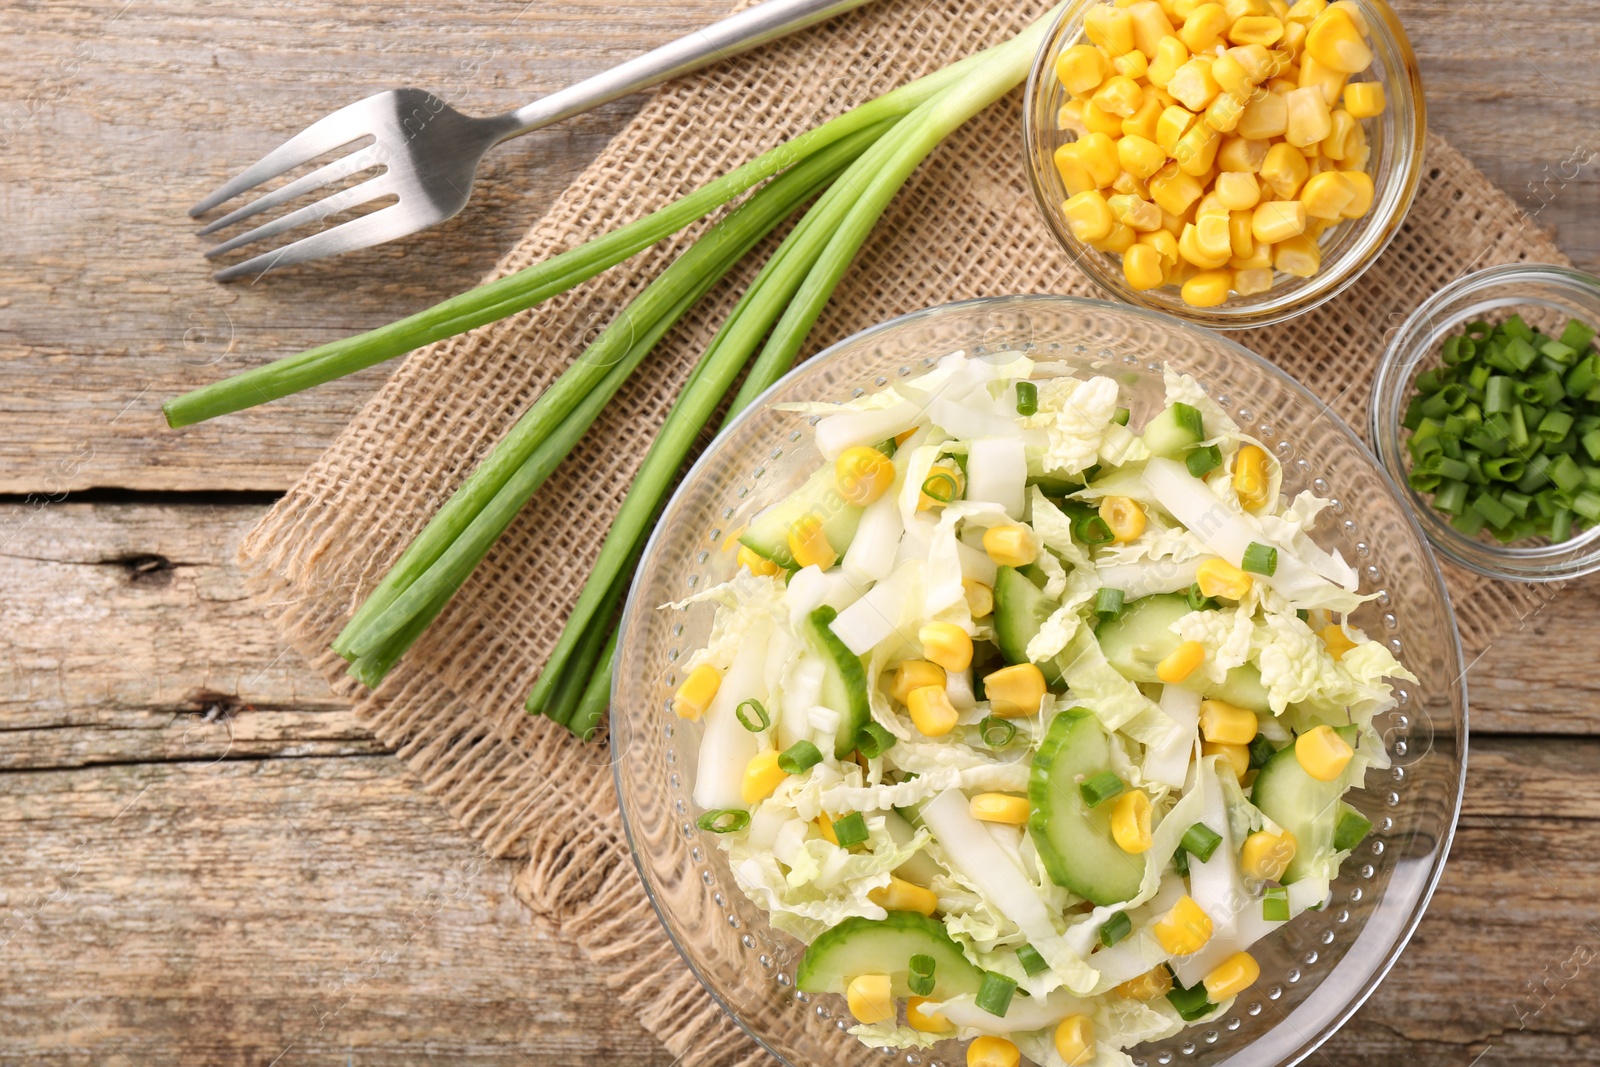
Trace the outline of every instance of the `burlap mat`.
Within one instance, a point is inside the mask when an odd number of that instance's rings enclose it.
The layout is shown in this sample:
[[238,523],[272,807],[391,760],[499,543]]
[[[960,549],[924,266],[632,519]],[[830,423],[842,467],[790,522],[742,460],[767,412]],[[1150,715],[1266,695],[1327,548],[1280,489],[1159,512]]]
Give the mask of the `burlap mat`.
[[[522,700],[585,576],[634,470],[685,375],[752,272],[718,289],[674,331],[377,695],[359,691],[326,646],[387,566],[543,387],[698,230],[694,230],[533,311],[411,355],[338,440],[246,539],[240,553],[251,582],[283,630],[490,854],[527,860],[517,888],[525,903],[577,941],[612,980],[619,996],[686,1063],[730,1063],[764,1055],[716,1010],[661,934],[626,852],[605,752],[522,712]],[[1043,8],[972,1],[882,2],[660,91],[495,270],[507,274],[646,213],[816,122],[1016,32]],[[884,318],[956,299],[1022,292],[1089,293],[1039,219],[1024,183],[1018,92],[952,137],[910,181],[863,252],[810,339],[811,352]],[[1403,232],[1361,283],[1314,314],[1240,339],[1314,387],[1352,426],[1363,426],[1372,369],[1388,334],[1430,292],[1468,269],[1517,260],[1566,262],[1552,242],[1466,160],[1435,136],[1429,142],[1426,178]],[[1529,588],[1487,584],[1456,572],[1450,579],[1465,638],[1475,647],[1537,602]]]

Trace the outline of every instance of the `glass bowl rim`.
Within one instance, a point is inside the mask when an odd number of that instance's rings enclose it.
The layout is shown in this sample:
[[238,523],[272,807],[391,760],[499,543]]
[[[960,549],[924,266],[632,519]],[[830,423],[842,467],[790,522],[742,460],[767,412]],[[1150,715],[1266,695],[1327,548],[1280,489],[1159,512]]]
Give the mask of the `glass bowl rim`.
[[[749,403],[699,455],[679,483],[662,512],[665,516],[694,482],[724,439],[768,408],[774,394],[804,372],[835,357],[848,346],[928,318],[993,307],[1067,305],[1083,305],[1204,334],[1246,359],[1255,369],[1282,380],[1291,390],[1319,407],[1368,459],[1384,486],[1403,504],[1405,499],[1384,466],[1343,418],[1296,378],[1228,336],[1172,315],[1116,301],[1060,294],[1019,294],[973,298],[927,307],[901,315],[850,334],[796,365]],[[1469,744],[1470,700],[1465,671],[1456,683],[1460,688],[1460,719],[1456,735],[1455,783],[1448,820],[1439,835],[1435,856],[1400,929],[1364,983],[1323,1027],[1278,1067],[1294,1067],[1314,1054],[1368,1000],[1395,965],[1424,916],[1447,863],[1463,804]],[[618,810],[631,860],[662,930],[692,974],[721,1011],[778,1063],[793,1067],[792,1062],[752,1028],[708,978],[680,940],[652,884],[623,795],[623,761],[618,746],[611,745],[612,779],[618,798]],[[1451,620],[1448,649],[1460,664],[1465,660],[1447,583],[1411,508],[1403,506],[1398,509],[1422,544],[1424,572],[1432,575],[1442,599],[1442,609]],[[618,624],[618,635],[625,635],[638,606],[639,578],[644,572],[643,562],[653,556],[666,526],[658,521],[647,540]],[[620,689],[624,657],[616,655],[612,670],[612,691]],[[608,716],[608,739],[613,724]]]
[[[1400,435],[1390,422],[1401,414],[1400,396],[1409,386],[1411,374],[1429,360],[1433,342],[1488,310],[1484,307],[1498,288],[1537,281],[1591,297],[1600,307],[1600,279],[1567,265],[1537,262],[1519,262],[1488,267],[1462,275],[1435,291],[1405,319],[1389,342],[1374,371],[1368,426],[1376,455],[1388,479],[1393,482],[1434,550],[1454,563],[1483,576],[1503,580],[1538,583],[1570,580],[1600,571],[1600,524],[1562,544],[1530,546],[1506,545],[1469,538],[1452,528],[1405,480],[1406,465]],[[1545,306],[1539,300],[1506,298],[1498,307]],[[1449,315],[1440,311],[1455,301],[1476,296],[1484,297]]]

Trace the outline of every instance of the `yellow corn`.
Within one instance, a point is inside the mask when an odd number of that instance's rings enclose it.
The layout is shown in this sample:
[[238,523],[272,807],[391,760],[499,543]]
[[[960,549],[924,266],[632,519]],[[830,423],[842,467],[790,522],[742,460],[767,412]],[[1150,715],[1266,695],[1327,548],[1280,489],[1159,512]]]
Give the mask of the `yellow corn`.
[[1307,25],[1297,22],[1284,22],[1284,36],[1279,44],[1283,49],[1294,54],[1298,54],[1302,52],[1307,30]]
[[1282,136],[1287,128],[1287,104],[1284,94],[1258,91],[1251,96],[1234,131],[1243,137],[1259,141]]
[[1309,216],[1322,219],[1336,220],[1342,217],[1345,210],[1356,198],[1357,192],[1353,184],[1338,170],[1320,172],[1311,176],[1302,188],[1299,198]]
[[788,546],[795,561],[800,567],[817,566],[825,570],[833,566],[839,557],[828,540],[821,517],[813,513],[809,513],[794,521],[788,532]]
[[1194,220],[1197,226],[1199,221],[1209,215],[1221,216],[1225,218],[1229,212],[1226,206],[1221,201],[1214,189],[1212,191],[1205,193],[1193,208]]
[[850,981],[847,987],[847,1001],[850,1012],[860,1023],[870,1025],[894,1018],[895,1008],[890,977],[885,974],[859,975]]
[[1339,100],[1340,95],[1347,81],[1347,75],[1318,63],[1315,59],[1308,55],[1303,58],[1295,79],[1298,88],[1314,88],[1318,90],[1324,102],[1330,107]]
[[869,900],[888,911],[909,911],[931,916],[938,907],[937,896],[929,889],[895,876],[891,876],[889,885],[868,891]]
[[964,578],[962,583],[965,597],[970,613],[975,619],[990,615],[993,611],[994,605],[993,591],[991,586],[973,579]]
[[1037,557],[1038,546],[1030,530],[1021,524],[1002,524],[988,528],[983,535],[983,547],[991,559],[999,565],[1020,568],[1033,563]]
[[1233,472],[1233,486],[1243,507],[1251,512],[1267,505],[1270,484],[1268,457],[1266,451],[1253,443],[1241,446],[1235,457]]
[[1247,260],[1255,253],[1256,244],[1253,235],[1253,213],[1246,210],[1230,211],[1228,218],[1231,251],[1233,258]]
[[[1238,264],[1229,264],[1235,267],[1234,280],[1234,291],[1241,296],[1255,295],[1269,291],[1274,283],[1273,272],[1269,267],[1256,267],[1238,268]],[[1269,246],[1258,246],[1264,248]]]
[[[1148,68],[1148,61],[1145,55],[1137,49],[1117,57],[1112,62],[1112,68],[1119,75],[1124,76],[1137,82],[1144,78],[1147,74]],[[1143,90],[1140,86],[1140,95],[1143,96]]]
[[1202,594],[1207,597],[1222,597],[1236,601],[1244,598],[1253,586],[1253,580],[1250,574],[1220,558],[1209,558],[1197,567],[1196,580]]
[[1057,125],[1059,129],[1071,131],[1080,136],[1088,132],[1087,128],[1083,122],[1083,111],[1084,101],[1073,99],[1062,104],[1057,113]]
[[1315,144],[1327,136],[1331,129],[1331,113],[1321,91],[1314,87],[1296,89],[1286,94],[1287,122],[1285,138],[1289,144],[1302,148]]
[[1160,148],[1168,155],[1174,155],[1180,138],[1193,126],[1197,119],[1196,115],[1180,105],[1171,105],[1163,109],[1157,120],[1155,140]]
[[973,1039],[968,1047],[966,1057],[967,1067],[1017,1067],[1020,1062],[1020,1049],[1012,1042],[1003,1038],[985,1035]]
[[675,714],[681,718],[693,721],[699,720],[714,698],[721,684],[722,673],[711,664],[702,664],[689,673],[675,693],[673,707]]
[[1175,33],[1173,25],[1160,4],[1154,0],[1141,0],[1129,6],[1128,10],[1137,52],[1146,59],[1156,58],[1160,40]]
[[1169,35],[1161,39],[1157,44],[1156,51],[1147,71],[1148,81],[1154,86],[1165,89],[1174,74],[1190,57],[1189,49],[1177,35]]
[[1225,960],[1204,977],[1204,983],[1209,1001],[1220,1003],[1236,996],[1248,989],[1260,977],[1260,968],[1256,960],[1247,952],[1241,951]]
[[[1309,175],[1309,168],[1303,154],[1292,145],[1281,142],[1269,148],[1263,160],[1260,176],[1278,200],[1288,201],[1293,199]],[[1258,232],[1258,239],[1262,239]]]
[[1236,777],[1242,781],[1249,770],[1249,752],[1247,746],[1206,741],[1201,742],[1201,756],[1219,755],[1232,768]]
[[1207,699],[1200,703],[1200,730],[1204,739],[1215,742],[1246,745],[1255,738],[1258,728],[1258,719],[1254,712],[1217,699]]
[[1063,203],[1063,212],[1075,237],[1081,241],[1087,242],[1102,239],[1108,235],[1116,221],[1103,195],[1097,190],[1089,190],[1075,195]]
[[1121,120],[1121,131],[1123,136],[1138,136],[1154,142],[1156,124],[1165,105],[1148,90],[1138,110],[1133,116]]
[[1019,826],[1026,824],[1029,818],[1030,808],[1029,802],[1026,798],[1000,793],[980,793],[969,800],[969,812],[974,819],[985,822]]
[[1137,232],[1125,224],[1119,222],[1113,226],[1111,233],[1106,237],[1097,241],[1089,242],[1090,246],[1102,252],[1121,254],[1134,244],[1138,236]]
[[1143,99],[1143,91],[1140,85],[1130,77],[1124,74],[1117,74],[1105,80],[1091,98],[1091,102],[1100,109],[1123,118],[1132,116],[1137,110]]
[[782,568],[754,551],[747,546],[741,545],[736,556],[736,564],[745,568],[754,576],[774,576],[782,572]]
[[1153,289],[1163,285],[1166,279],[1166,267],[1161,254],[1153,245],[1139,241],[1122,254],[1122,267],[1125,279],[1131,288],[1141,291]]
[[[1093,131],[1079,141],[1079,157],[1095,180],[1097,188],[1110,185],[1121,169],[1115,142],[1108,133]],[[1113,116],[1116,131],[1120,134],[1120,121]]]
[[1084,99],[1083,104],[1083,121],[1088,133],[1099,133],[1113,138],[1121,135],[1121,124],[1124,119],[1094,105],[1090,99]]
[[1196,224],[1190,223],[1185,225],[1184,230],[1178,241],[1179,253],[1183,260],[1202,270],[1215,270],[1223,267],[1228,257],[1226,253],[1219,256],[1207,252],[1199,243],[1199,231]]
[[986,694],[994,715],[1005,717],[1029,716],[1037,713],[1047,690],[1045,679],[1039,667],[1031,663],[1025,663],[1007,666],[985,676],[983,680]]
[[1341,172],[1355,191],[1355,197],[1345,209],[1343,217],[1349,219],[1363,217],[1370,209],[1375,193],[1373,179],[1369,174],[1358,170],[1347,170]]
[[1187,679],[1203,662],[1206,654],[1204,645],[1197,641],[1190,640],[1183,642],[1171,653],[1160,661],[1157,667],[1158,678],[1161,682],[1171,684],[1180,683]]
[[1201,270],[1183,282],[1180,291],[1180,296],[1187,305],[1195,307],[1214,307],[1225,303],[1232,285],[1233,272],[1225,268]]
[[1141,179],[1147,179],[1154,174],[1165,164],[1167,156],[1161,147],[1153,141],[1137,135],[1126,135],[1117,142],[1118,161],[1123,169]]
[[1121,850],[1130,854],[1142,854],[1152,846],[1151,814],[1152,806],[1148,796],[1141,788],[1124,792],[1114,803],[1111,819],[1113,839]]
[[[1211,61],[1205,57],[1193,56],[1175,72],[1165,88],[1168,92],[1188,109],[1197,113],[1204,110],[1220,88],[1211,71]],[[1191,52],[1198,51],[1191,45]]]
[[1184,21],[1178,35],[1191,54],[1210,49],[1230,23],[1221,4],[1205,3],[1196,7]]
[[936,664],[925,660],[908,660],[901,663],[894,673],[888,692],[898,703],[907,704],[912,690],[926,686],[944,688],[948,680],[945,671]]
[[1253,44],[1270,47],[1284,37],[1284,24],[1278,17],[1271,15],[1247,15],[1235,20],[1227,32],[1228,40],[1237,45]]
[[1308,29],[1305,44],[1305,53],[1326,67],[1347,74],[1363,71],[1371,64],[1373,53],[1347,10],[1335,5],[1318,16]]
[[826,812],[820,812],[814,823],[825,840],[832,845],[838,846],[839,842],[831,819]]
[[1329,5],[1329,9],[1336,9],[1344,11],[1351,19],[1359,34],[1366,38],[1370,33],[1370,28],[1359,4],[1352,0],[1335,0]]
[[1295,752],[1297,761],[1307,774],[1319,781],[1328,782],[1338,778],[1353,756],[1353,750],[1330,726],[1320,725],[1298,736],[1295,743]]
[[1153,924],[1152,931],[1163,948],[1172,955],[1191,955],[1203,948],[1213,934],[1213,925],[1211,919],[1190,896],[1185,895],[1160,919]]
[[1231,257],[1228,266],[1236,271],[1236,290],[1240,280],[1238,275],[1248,271],[1265,269],[1271,275],[1271,244],[1256,242],[1253,250],[1248,257]]
[[1328,7],[1327,0],[1297,0],[1289,7],[1286,17],[1286,21],[1308,26]]
[[1081,159],[1081,139],[1059,146],[1053,155],[1053,161],[1068,193],[1072,195],[1097,188],[1097,182]]
[[1086,96],[1091,94],[1107,76],[1107,66],[1104,56],[1100,50],[1092,45],[1079,44],[1066,49],[1056,59],[1056,73],[1062,84],[1075,96]]
[[1108,204],[1115,218],[1133,229],[1142,233],[1153,232],[1160,229],[1162,218],[1161,210],[1153,203],[1132,194],[1119,194],[1108,198]]
[[835,481],[840,494],[851,504],[865,506],[879,499],[891,486],[895,478],[895,466],[889,458],[876,448],[868,446],[854,446],[843,451],[835,462]]
[[939,737],[949,733],[955,727],[958,716],[949,699],[947,691],[943,686],[929,685],[910,690],[907,700],[907,707],[914,725],[926,737]]
[[1330,131],[1318,146],[1322,156],[1329,160],[1342,161],[1348,156],[1355,143],[1355,132],[1357,128],[1357,120],[1346,110],[1341,108],[1332,112],[1330,122]]
[[1260,193],[1259,182],[1254,174],[1245,172],[1233,172],[1225,171],[1218,175],[1215,184],[1215,190],[1218,200],[1230,211],[1247,211],[1254,208],[1260,202]]
[[1296,852],[1297,844],[1293,835],[1286,831],[1278,835],[1267,831],[1258,831],[1248,836],[1241,849],[1240,858],[1241,868],[1245,876],[1260,881],[1277,881],[1282,877]]
[[949,1033],[954,1027],[945,1016],[937,1012],[924,1012],[922,1007],[933,999],[928,997],[912,996],[908,998],[905,1012],[907,1025],[919,1031],[930,1033]]
[[1195,241],[1203,253],[1220,268],[1232,253],[1232,242],[1229,225],[1229,214],[1223,209],[1215,213],[1197,212],[1196,233]]
[[1223,5],[1230,24],[1244,17],[1265,15],[1270,13],[1271,9],[1267,0],[1222,0]]
[[[959,466],[949,462],[940,462],[932,465],[924,485],[930,480],[939,478],[936,488],[948,490],[950,500],[960,499],[964,493],[964,476]],[[929,495],[925,490],[919,492],[918,511],[927,510],[937,507],[941,507],[949,501]]]
[[1232,132],[1236,127],[1245,107],[1241,98],[1230,91],[1223,90],[1216,95],[1206,109],[1203,120],[1207,126],[1220,133]]
[[1264,141],[1251,139],[1237,135],[1224,138],[1215,163],[1224,172],[1255,174],[1259,172],[1269,147]]
[[1359,119],[1375,117],[1383,113],[1386,105],[1385,92],[1383,83],[1375,81],[1364,81],[1347,84],[1343,94],[1345,110],[1353,117]]
[[771,796],[787,775],[778,765],[779,752],[775,750],[766,750],[753,757],[747,765],[741,783],[741,798],[746,805],[753,805]]
[[1068,1067],[1082,1067],[1094,1061],[1096,1054],[1093,1024],[1089,1016],[1082,1014],[1074,1014],[1062,1020],[1054,1030],[1054,1043],[1057,1053]]
[[[1144,181],[1124,171],[1119,174],[1110,187],[1115,194],[1135,196],[1144,199],[1148,199],[1148,189]],[[1113,213],[1116,214],[1116,209],[1113,205]]]
[[1278,200],[1260,204],[1252,214],[1252,232],[1257,241],[1274,245],[1305,232],[1307,215],[1303,204],[1295,200]]
[[1118,995],[1141,1001],[1149,1001],[1165,996],[1172,988],[1171,974],[1165,965],[1159,965],[1134,978],[1117,985],[1113,990]]
[[1124,543],[1136,539],[1143,533],[1146,526],[1146,514],[1140,505],[1130,498],[1121,496],[1107,496],[1102,501],[1097,513],[1110,529],[1115,543]]
[[965,671],[970,666],[973,655],[973,643],[971,637],[958,625],[948,622],[931,622],[921,627],[918,634],[926,658],[949,672]]
[[1346,653],[1355,647],[1355,643],[1348,636],[1340,624],[1331,624],[1318,631],[1330,655],[1336,662],[1341,660]]
[[1112,56],[1122,55],[1134,48],[1132,20],[1127,11],[1102,3],[1088,9],[1085,15],[1085,30],[1090,40],[1103,48]]
[[1275,269],[1283,273],[1309,278],[1315,274],[1320,267],[1321,249],[1309,232],[1285,238],[1274,245],[1273,260]]

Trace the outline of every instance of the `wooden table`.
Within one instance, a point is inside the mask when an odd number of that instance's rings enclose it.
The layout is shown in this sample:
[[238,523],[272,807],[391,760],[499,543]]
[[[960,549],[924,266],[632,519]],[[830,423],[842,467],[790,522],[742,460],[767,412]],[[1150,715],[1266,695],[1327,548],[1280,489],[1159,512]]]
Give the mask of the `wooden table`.
[[[231,560],[237,539],[331,439],[384,373],[383,367],[262,410],[173,434],[159,424],[159,401],[216,375],[209,365],[231,352],[261,361],[384,322],[473,283],[622,124],[638,103],[625,100],[496,151],[468,211],[426,237],[227,288],[211,283],[183,209],[204,191],[332,107],[394,84],[432,87],[472,112],[509,108],[713,18],[725,3],[447,0],[418,9],[374,0],[262,0],[250,5],[182,0],[31,0],[0,15],[0,518],[0,1063],[307,1064],[390,1062],[668,1064],[672,1057],[630,1016],[614,1009],[573,948],[539,927],[511,895],[512,864],[487,860],[250,608]],[[1595,737],[1600,584],[1571,585],[1473,666],[1473,772],[1452,863],[1420,933],[1380,992],[1315,1063],[1576,1064],[1599,1061],[1600,738]],[[1512,5],[1406,0],[1400,6],[1426,71],[1431,124],[1519,199],[1583,267],[1600,269],[1594,98],[1600,25],[1582,5],[1538,0]]]

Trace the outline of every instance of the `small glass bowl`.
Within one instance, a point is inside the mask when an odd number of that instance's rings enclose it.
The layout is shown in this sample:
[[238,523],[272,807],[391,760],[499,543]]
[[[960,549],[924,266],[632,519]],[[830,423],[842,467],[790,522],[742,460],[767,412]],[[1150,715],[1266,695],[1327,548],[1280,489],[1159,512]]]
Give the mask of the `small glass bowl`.
[[1307,312],[1342,292],[1376,261],[1400,228],[1419,188],[1425,147],[1426,115],[1420,72],[1412,47],[1396,13],[1384,0],[1355,0],[1368,24],[1374,63],[1358,78],[1382,82],[1388,104],[1380,116],[1363,121],[1372,148],[1368,168],[1375,185],[1374,203],[1365,217],[1333,227],[1321,236],[1322,266],[1310,279],[1275,271],[1273,288],[1262,294],[1230,297],[1221,307],[1201,308],[1185,304],[1175,284],[1142,291],[1127,284],[1119,256],[1100,252],[1075,238],[1061,209],[1068,194],[1052,158],[1057,148],[1076,139],[1074,131],[1058,129],[1057,114],[1070,95],[1054,72],[1060,52],[1084,39],[1084,13],[1101,0],[1071,0],[1047,35],[1032,68],[1026,88],[1024,122],[1026,168],[1035,200],[1053,234],[1078,266],[1105,291],[1130,304],[1167,313],[1217,330],[1265,326]]
[[1600,325],[1600,279],[1560,265],[1522,263],[1491,267],[1464,276],[1447,285],[1416,309],[1394,335],[1376,371],[1370,408],[1370,437],[1382,465],[1410,502],[1419,524],[1437,552],[1459,565],[1491,578],[1531,582],[1568,580],[1600,570],[1600,524],[1556,545],[1537,538],[1503,545],[1487,533],[1471,538],[1454,529],[1427,497],[1408,486],[1410,459],[1401,422],[1417,373],[1441,364],[1440,349],[1443,340],[1476,319],[1497,323],[1516,313],[1541,331],[1558,334],[1568,319],[1577,318],[1591,325]]

